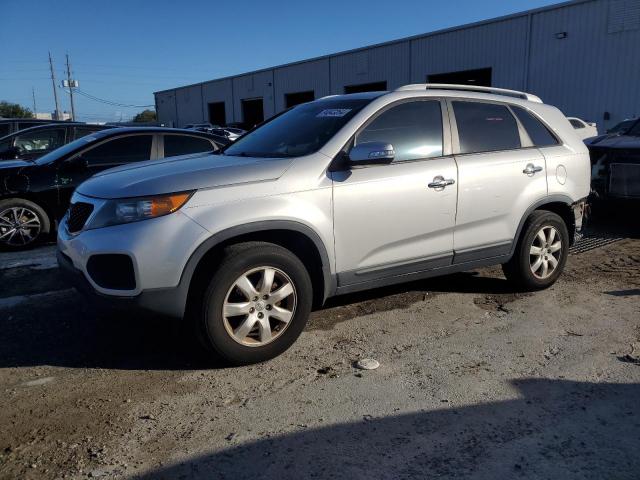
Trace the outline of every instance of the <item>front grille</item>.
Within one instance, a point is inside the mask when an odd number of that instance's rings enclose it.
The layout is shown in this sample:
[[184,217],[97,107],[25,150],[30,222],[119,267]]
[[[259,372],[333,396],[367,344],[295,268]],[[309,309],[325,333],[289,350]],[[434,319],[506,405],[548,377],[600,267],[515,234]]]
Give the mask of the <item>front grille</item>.
[[640,164],[624,163],[612,163],[610,166],[610,171],[609,194],[613,196],[627,198],[635,198],[640,197]]
[[68,216],[67,225],[69,232],[74,233],[78,232],[84,227],[85,223],[91,214],[93,210],[94,206],[92,204],[81,202],[76,202],[78,203],[71,204]]

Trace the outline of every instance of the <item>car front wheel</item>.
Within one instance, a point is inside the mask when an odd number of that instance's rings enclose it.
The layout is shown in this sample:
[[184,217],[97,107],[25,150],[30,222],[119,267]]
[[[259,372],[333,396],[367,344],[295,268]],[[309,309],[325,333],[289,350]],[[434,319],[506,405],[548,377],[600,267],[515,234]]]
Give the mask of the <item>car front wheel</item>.
[[211,350],[229,364],[238,365],[261,362],[273,358],[288,349],[301,333],[308,319],[313,297],[310,277],[302,262],[291,252],[277,245],[264,242],[249,242],[228,247],[211,280],[204,296],[200,319],[201,337]]
[[50,226],[50,222],[48,216],[42,208],[36,204],[28,200],[22,199],[7,199],[0,201],[0,247],[6,250],[13,250],[31,247],[36,244],[39,240],[49,232]]

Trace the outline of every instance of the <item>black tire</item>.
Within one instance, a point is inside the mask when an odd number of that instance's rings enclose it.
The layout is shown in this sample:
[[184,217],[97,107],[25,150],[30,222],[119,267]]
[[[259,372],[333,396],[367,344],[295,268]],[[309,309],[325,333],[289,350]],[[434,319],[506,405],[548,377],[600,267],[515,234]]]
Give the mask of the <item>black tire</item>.
[[[312,304],[313,294],[310,276],[300,259],[288,250],[277,245],[265,242],[247,242],[228,247],[224,250],[222,258],[208,284],[201,301],[201,308],[195,316],[197,336],[207,349],[218,359],[229,365],[242,365],[262,362],[278,356],[290,347],[302,332],[308,320]],[[264,266],[273,267],[285,273],[293,285],[296,300],[292,318],[273,340],[263,345],[255,346],[245,346],[234,339],[225,326],[225,319],[223,315],[223,306],[229,292],[239,277],[252,270]]]
[[[25,211],[31,212],[37,217],[40,227],[38,232],[33,234],[33,238],[25,243],[21,244],[15,240],[7,241],[8,237],[0,238],[0,249],[7,250],[13,250],[26,249],[36,245],[49,234],[51,227],[50,219],[44,210],[40,206],[33,202],[25,199],[17,198],[9,198],[11,199],[0,200],[0,215],[10,209],[15,208],[25,209]],[[9,232],[10,227],[6,227],[6,222],[0,222],[0,237]],[[24,240],[24,235],[18,240]]]
[[[569,236],[567,226],[561,217],[553,212],[539,210],[533,212],[526,221],[513,256],[509,262],[503,265],[503,271],[508,280],[513,282],[523,289],[532,291],[546,288],[555,283],[562,272],[567,261],[569,245]],[[538,232],[547,227],[553,227],[560,236],[561,248],[557,257],[557,267],[545,278],[541,278],[533,273],[531,261],[532,261],[531,249]]]

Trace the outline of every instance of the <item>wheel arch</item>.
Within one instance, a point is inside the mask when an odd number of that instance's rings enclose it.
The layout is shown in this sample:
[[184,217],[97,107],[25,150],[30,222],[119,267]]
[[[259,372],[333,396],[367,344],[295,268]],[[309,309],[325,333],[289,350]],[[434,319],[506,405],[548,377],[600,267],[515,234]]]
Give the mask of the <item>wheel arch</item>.
[[310,275],[314,291],[314,307],[320,306],[335,290],[335,278],[331,271],[328,253],[319,235],[311,228],[299,222],[274,220],[249,223],[224,230],[215,234],[200,244],[188,260],[181,277],[180,285],[183,295],[185,312],[191,307],[198,303],[199,287],[209,271],[217,266],[222,250],[226,247],[233,244],[250,241],[263,241],[273,243],[288,249],[302,260]]
[[572,206],[574,202],[570,197],[563,195],[551,195],[534,203],[526,210],[519,223],[511,251],[511,256],[514,253],[521,236],[524,225],[526,221],[533,212],[537,210],[546,210],[558,214],[564,220],[569,232],[570,246],[574,241],[576,226]]

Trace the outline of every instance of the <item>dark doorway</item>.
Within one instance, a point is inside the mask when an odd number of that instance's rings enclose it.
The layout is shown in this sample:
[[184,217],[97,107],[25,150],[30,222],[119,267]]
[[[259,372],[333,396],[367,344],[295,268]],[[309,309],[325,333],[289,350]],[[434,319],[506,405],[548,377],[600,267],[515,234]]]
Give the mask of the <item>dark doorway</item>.
[[428,83],[456,84],[463,85],[470,85],[490,87],[492,78],[492,68],[484,68],[478,69],[428,75],[427,80]]
[[285,94],[285,107],[288,108],[302,103],[309,102],[315,100],[315,94],[313,90],[311,91],[306,91],[293,93],[289,93]]
[[387,91],[387,84],[386,80],[381,82],[375,82],[363,84],[346,86],[345,85],[344,90],[345,94],[366,92],[379,91]]
[[226,125],[226,117],[225,102],[216,102],[208,104],[209,121],[212,125],[217,126],[222,126]]
[[256,125],[264,121],[263,102],[263,98],[258,98],[256,99],[248,99],[242,100],[243,123],[249,128],[252,128]]

